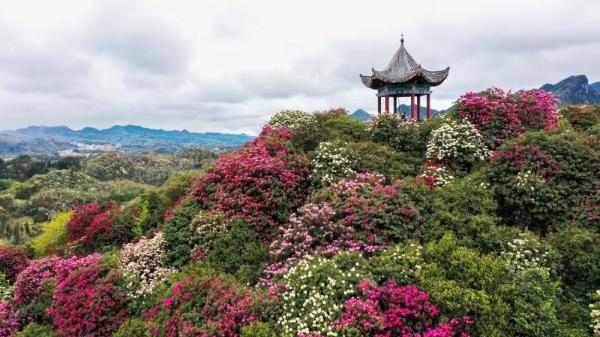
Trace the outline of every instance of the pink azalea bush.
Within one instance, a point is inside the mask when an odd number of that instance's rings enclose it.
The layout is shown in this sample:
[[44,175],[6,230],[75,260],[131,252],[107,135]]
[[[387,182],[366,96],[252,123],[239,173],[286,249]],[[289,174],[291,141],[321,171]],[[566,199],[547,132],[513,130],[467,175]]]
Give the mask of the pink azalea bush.
[[203,277],[192,275],[177,283],[172,287],[165,297],[158,302],[156,306],[147,312],[147,321],[150,327],[147,335],[168,337],[175,336],[228,337],[237,337],[243,327],[251,322],[261,320],[266,316],[267,299],[253,293],[251,289],[240,287],[230,280],[213,276]]
[[0,272],[4,274],[9,283],[14,283],[16,279],[18,274],[26,268],[29,263],[29,259],[28,255],[27,250],[23,248],[18,246],[6,247],[0,246]]
[[18,316],[15,306],[14,302],[10,301],[2,301],[0,304],[0,337],[13,337],[15,333],[19,330],[21,326],[21,322]]
[[[48,314],[53,321],[58,335],[66,337],[88,336],[93,337],[110,337],[127,317],[127,303],[117,291],[120,280],[119,275],[109,271],[100,264],[100,255],[94,255],[88,258],[68,260],[57,272],[57,285]],[[71,273],[65,273],[70,269]]]
[[228,155],[219,157],[214,166],[207,174],[199,178],[194,195],[202,207],[222,212],[231,219],[238,219],[254,226],[260,237],[268,241],[271,237],[276,227],[276,223],[286,222],[288,215],[303,203],[307,194],[309,170],[306,157],[295,153],[290,142],[291,133],[282,128],[273,129],[268,125],[263,128],[261,135],[251,142],[247,143],[243,148]]
[[353,228],[356,233],[353,242],[345,241],[349,246],[367,253],[371,253],[377,250],[380,246],[398,241],[403,239],[412,237],[419,226],[419,213],[414,204],[401,190],[402,180],[390,185],[385,184],[385,176],[378,174],[357,174],[355,179],[342,179],[316,194],[313,198],[315,202],[328,202],[333,209],[337,211],[333,221],[339,226]]
[[15,283],[14,300],[18,305],[25,305],[33,302],[42,294],[43,288],[43,283],[56,275],[57,267],[62,260],[62,259],[55,257],[50,257],[42,259],[33,260],[25,270],[19,274]]
[[362,336],[385,337],[450,337],[455,336],[468,337],[466,330],[472,323],[468,318],[459,319],[453,318],[449,322],[439,323],[438,319],[440,314],[436,306],[430,303],[429,295],[410,285],[400,286],[393,281],[386,285],[379,287],[371,280],[366,279],[359,286],[360,296],[352,298],[346,301],[344,311],[341,318],[332,325],[338,329],[351,328],[358,331]]
[[480,93],[467,92],[457,100],[457,112],[459,116],[466,118],[478,128],[490,146],[495,147],[527,131],[544,129],[548,130],[558,126],[558,116],[556,105],[559,102],[552,93],[537,89],[522,91],[515,93],[505,93],[501,88],[492,88]]

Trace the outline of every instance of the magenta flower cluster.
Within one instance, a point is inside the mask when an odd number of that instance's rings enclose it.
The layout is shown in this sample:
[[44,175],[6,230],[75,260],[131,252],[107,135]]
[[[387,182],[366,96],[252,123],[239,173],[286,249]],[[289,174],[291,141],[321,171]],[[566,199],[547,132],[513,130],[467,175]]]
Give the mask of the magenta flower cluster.
[[460,116],[466,118],[476,126],[492,147],[496,147],[507,140],[530,130],[548,130],[558,126],[558,113],[556,107],[559,100],[551,93],[536,89],[521,91],[514,93],[505,93],[502,89],[492,88],[480,93],[468,92],[458,99],[457,112]]
[[371,280],[366,279],[359,286],[360,296],[352,298],[346,301],[344,311],[341,318],[332,325],[338,329],[351,327],[357,330],[364,336],[383,337],[451,337],[455,336],[468,337],[467,328],[472,325],[471,319],[465,317],[461,319],[453,318],[448,322],[438,323],[439,311],[430,301],[429,295],[421,291],[412,285],[400,286],[393,281],[386,285],[379,287]]
[[291,134],[284,129],[280,128],[273,129],[268,125],[263,128],[261,135],[241,149],[219,158],[210,172],[200,178],[193,195],[203,207],[222,212],[231,219],[239,219],[254,226],[259,236],[268,242],[276,230],[276,223],[284,223],[292,211],[303,204],[307,194],[309,171],[307,157],[294,153],[290,140]]
[[507,149],[494,152],[491,157],[492,163],[503,166],[507,170],[509,175],[516,175],[520,172],[529,172],[539,174],[548,183],[552,183],[554,179],[554,175],[562,171],[557,161],[553,159],[551,155],[541,150],[538,145],[524,146],[511,144]]
[[15,282],[18,274],[26,268],[29,263],[28,253],[26,249],[18,246],[6,247],[0,246],[0,272],[4,274],[7,280],[11,283]]
[[239,287],[218,277],[211,276],[203,278],[192,275],[175,284],[168,296],[162,299],[160,303],[146,313],[146,320],[149,325],[148,334],[152,336],[170,337],[177,336],[220,337],[237,337],[243,327],[249,323],[266,317],[267,300],[253,293],[251,289]]

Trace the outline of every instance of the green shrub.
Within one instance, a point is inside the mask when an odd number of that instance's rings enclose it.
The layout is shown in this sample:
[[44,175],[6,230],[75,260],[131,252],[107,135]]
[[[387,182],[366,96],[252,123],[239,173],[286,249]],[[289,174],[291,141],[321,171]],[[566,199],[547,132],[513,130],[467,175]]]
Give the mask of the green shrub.
[[51,327],[47,325],[42,325],[32,322],[25,326],[25,328],[21,331],[16,333],[14,337],[54,337],[55,333]]
[[326,112],[315,113],[314,117],[316,121],[305,126],[304,129],[295,131],[292,140],[293,143],[296,148],[308,152],[315,150],[319,143],[326,141],[333,141],[337,140],[345,142],[354,142],[366,140],[367,134],[366,132],[367,124],[357,120],[349,116],[345,110],[331,110]]
[[422,165],[422,159],[403,152],[397,152],[388,146],[370,141],[360,142],[349,143],[345,146],[351,156],[352,168],[355,172],[375,172],[380,173],[391,179],[402,178],[408,176],[416,175],[419,169]]
[[277,335],[270,326],[262,322],[253,322],[242,328],[241,332],[240,337],[277,337]]
[[553,133],[538,132],[525,135],[500,147],[492,156],[491,164],[485,170],[499,205],[498,213],[506,224],[526,226],[537,232],[546,232],[564,225],[569,221],[583,200],[595,190],[598,180],[596,176],[598,152],[592,148],[592,141],[573,132]]
[[241,283],[248,283],[253,284],[258,280],[266,264],[268,256],[268,247],[260,242],[255,234],[249,230],[239,226],[235,226],[227,232],[221,234],[212,242],[210,251],[206,258],[209,264],[218,272],[225,272],[236,276],[237,280]]
[[399,152],[407,153],[414,157],[420,158],[424,158],[426,147],[426,140],[421,137],[419,124],[415,122],[404,120],[393,115],[381,114],[371,120],[369,124],[369,137],[375,142],[387,145]]
[[199,210],[194,200],[188,199],[182,203],[181,207],[175,210],[173,215],[162,227],[165,236],[166,246],[165,263],[169,266],[180,267],[187,263],[190,259],[190,253],[193,247],[191,239],[193,235],[193,229],[191,225],[193,219]]
[[584,106],[571,106],[565,107],[559,110],[559,114],[568,120],[568,121],[576,130],[580,131],[584,131],[589,129],[599,124],[600,122],[600,106],[598,105],[595,106],[591,105],[586,105]]
[[456,179],[449,184],[432,192],[432,199],[430,213],[427,217],[428,221],[424,236],[425,241],[438,240],[449,231],[455,234],[460,244],[485,253],[498,250],[515,235],[513,230],[504,226],[497,226],[499,219],[496,215],[497,204],[493,197],[493,193],[486,183],[474,176],[461,179]]
[[51,221],[42,224],[42,233],[33,239],[31,244],[36,257],[41,258],[55,253],[59,253],[66,247],[68,239],[67,231],[65,226],[67,222],[69,222],[71,218],[71,212],[58,213]]
[[412,240],[402,244],[398,244],[387,248],[383,253],[372,258],[369,263],[372,273],[380,283],[388,282],[392,280],[396,281],[400,285],[406,285],[415,284],[419,279],[421,275],[421,269],[424,261],[422,255],[422,246]]
[[124,322],[119,329],[112,337],[145,337],[148,327],[145,321],[141,319],[135,318],[130,318]]

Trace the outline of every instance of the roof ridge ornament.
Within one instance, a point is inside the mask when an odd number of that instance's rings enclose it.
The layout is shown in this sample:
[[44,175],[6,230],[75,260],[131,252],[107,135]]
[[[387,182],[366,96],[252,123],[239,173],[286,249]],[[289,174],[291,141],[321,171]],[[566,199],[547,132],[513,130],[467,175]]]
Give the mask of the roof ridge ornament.
[[399,41],[401,41],[401,45],[405,44],[404,43],[404,35],[402,32],[401,36],[401,40]]

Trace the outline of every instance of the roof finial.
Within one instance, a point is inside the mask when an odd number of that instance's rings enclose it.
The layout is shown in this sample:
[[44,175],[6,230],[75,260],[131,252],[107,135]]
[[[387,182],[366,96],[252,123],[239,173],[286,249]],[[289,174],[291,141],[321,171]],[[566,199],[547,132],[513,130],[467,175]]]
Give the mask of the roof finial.
[[404,40],[404,35],[402,32],[401,37],[401,43],[403,46]]

